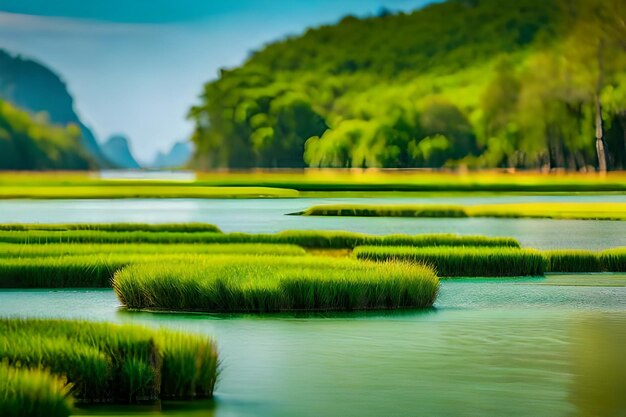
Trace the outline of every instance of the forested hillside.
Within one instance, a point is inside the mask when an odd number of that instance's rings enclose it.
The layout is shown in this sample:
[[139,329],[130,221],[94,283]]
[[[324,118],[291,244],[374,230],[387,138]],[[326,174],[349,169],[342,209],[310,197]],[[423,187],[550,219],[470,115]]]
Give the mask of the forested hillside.
[[451,0],[408,14],[386,14],[364,19],[347,17],[335,25],[308,30],[303,35],[273,43],[252,54],[242,67],[221,71],[218,79],[206,84],[199,104],[189,111],[196,125],[193,137],[196,147],[195,164],[199,167],[300,167],[304,166],[341,167],[437,167],[446,166],[586,169],[590,167],[615,169],[626,168],[626,3],[622,0]]
[[0,169],[19,170],[81,169],[82,170],[95,167],[95,163],[80,144],[81,134],[79,127],[75,125],[65,127],[50,125],[45,114],[33,115],[17,108],[5,101],[0,100]]
[[0,48],[0,98],[32,114],[45,112],[51,124],[67,126],[71,124],[77,126],[79,130],[80,145],[101,165],[108,166],[109,162],[105,158],[91,130],[81,121],[74,108],[74,101],[65,84],[57,74],[44,65],[32,60],[11,54]]

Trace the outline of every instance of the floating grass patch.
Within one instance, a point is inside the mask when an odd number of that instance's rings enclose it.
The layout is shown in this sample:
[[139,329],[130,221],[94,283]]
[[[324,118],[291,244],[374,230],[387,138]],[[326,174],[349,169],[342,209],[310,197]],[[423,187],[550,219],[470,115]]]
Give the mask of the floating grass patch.
[[0,243],[0,258],[29,258],[40,257],[124,254],[130,255],[147,254],[162,254],[167,255],[182,254],[270,254],[284,256],[298,256],[305,255],[306,251],[301,247],[296,245],[280,244],[247,243],[205,244],[153,244],[141,243],[137,244],[129,243],[114,244],[68,243],[33,244],[14,244]]
[[[194,263],[206,258],[212,259],[221,253],[230,254],[240,253],[244,259],[246,255],[254,256],[255,252],[240,252],[230,249],[223,250],[216,245],[212,252],[204,254],[166,253],[166,247],[158,253],[114,253],[107,255],[85,254],[74,256],[42,256],[14,258],[10,257],[0,258],[0,288],[109,288],[115,271],[131,264],[180,263]],[[286,247],[284,254],[280,253],[281,246],[274,246],[261,253],[267,253],[273,250],[272,255],[276,257],[305,254],[304,250],[300,248],[295,252]],[[237,249],[253,249],[255,248],[241,248]]]
[[211,232],[218,233],[222,231],[215,225],[204,223],[166,223],[156,224],[134,223],[76,223],[44,224],[34,223],[32,224],[8,223],[6,224],[0,224],[0,231],[58,231],[79,230],[98,231],[121,232],[139,231],[150,232]]
[[300,213],[293,213],[308,216],[350,216],[373,217],[407,217],[430,218],[486,217],[501,218],[539,218],[562,219],[601,220],[626,220],[626,203],[522,203],[520,204],[499,204],[464,206],[423,205],[369,205],[347,204],[314,206]]
[[545,261],[543,256],[539,251],[528,249],[503,248],[457,247],[416,248],[406,247],[382,247],[366,246],[356,248],[352,254],[358,259],[386,262],[392,260],[410,262],[428,265],[434,268],[438,275],[443,277],[484,276],[494,277],[499,276],[535,276],[542,275],[545,271]]
[[72,409],[72,402],[67,389],[62,379],[43,370],[18,368],[11,367],[0,363],[0,415],[4,417],[66,417],[71,415]]
[[434,234],[412,235],[399,234],[382,236],[343,231],[285,231],[273,234],[224,233],[201,232],[191,233],[169,232],[147,232],[143,231],[123,232],[115,232],[91,230],[50,231],[30,230],[28,231],[0,231],[0,242],[27,244],[72,243],[183,243],[191,244],[202,243],[210,244],[217,243],[247,243],[292,244],[307,248],[330,248],[339,249],[367,245],[412,246],[495,246],[520,247],[519,242],[512,238],[476,236],[467,236],[448,234]]
[[439,282],[433,271],[425,266],[399,262],[377,263],[356,261],[351,259],[317,258],[251,257],[222,256],[208,261],[182,265],[131,265],[116,273],[112,286],[122,304],[133,309],[157,309],[181,311],[226,312],[272,312],[301,310],[306,311],[419,308],[431,306],[436,298]]
[[575,250],[568,249],[564,250],[551,250],[542,252],[546,260],[546,272],[600,272],[606,269],[602,262],[601,255],[597,252],[582,250]]
[[600,261],[603,267],[603,271],[618,272],[626,272],[626,247],[616,248],[603,251],[599,253]]
[[170,398],[211,397],[217,376],[217,352],[212,340],[201,336],[185,335],[163,330],[157,331],[139,327],[75,321],[0,319],[0,361],[11,366],[38,369],[44,367],[67,383],[73,396],[81,402],[131,402]]

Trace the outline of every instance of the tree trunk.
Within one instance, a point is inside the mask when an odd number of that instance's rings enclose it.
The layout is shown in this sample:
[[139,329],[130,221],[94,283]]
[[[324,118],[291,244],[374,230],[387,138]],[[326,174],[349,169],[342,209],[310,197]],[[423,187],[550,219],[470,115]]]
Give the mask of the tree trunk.
[[604,69],[603,52],[603,41],[600,41],[598,45],[598,77],[595,94],[595,124],[596,148],[598,160],[598,168],[601,173],[605,173],[607,170],[607,162],[604,141],[601,93],[603,86]]

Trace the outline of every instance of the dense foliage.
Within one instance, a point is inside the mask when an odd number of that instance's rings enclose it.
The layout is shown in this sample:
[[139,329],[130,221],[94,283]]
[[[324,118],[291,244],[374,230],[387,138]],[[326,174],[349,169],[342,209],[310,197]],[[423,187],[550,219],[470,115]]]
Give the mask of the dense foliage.
[[33,170],[54,169],[87,169],[95,165],[92,158],[88,156],[80,142],[80,131],[74,124],[64,127],[51,125],[45,117],[41,115],[34,116],[13,106],[7,102],[0,100],[0,169],[29,169]]
[[308,30],[305,34],[271,44],[256,52],[240,68],[222,70],[217,80],[205,84],[200,103],[189,112],[196,125],[193,139],[196,145],[195,164],[200,167],[440,167],[446,165],[466,165],[472,167],[528,167],[584,169],[590,166],[626,168],[626,66],[624,18],[626,11],[622,0],[520,0],[504,3],[499,0],[451,0],[408,14],[386,14],[364,19],[347,17],[335,25]]

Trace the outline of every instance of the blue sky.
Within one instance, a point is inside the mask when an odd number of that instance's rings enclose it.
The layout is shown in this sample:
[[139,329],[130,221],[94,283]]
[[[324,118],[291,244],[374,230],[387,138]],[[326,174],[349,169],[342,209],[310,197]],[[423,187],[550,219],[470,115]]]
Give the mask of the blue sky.
[[348,14],[362,16],[376,13],[382,6],[392,10],[414,10],[430,0],[83,0],[0,0],[0,47],[41,61],[60,74],[67,84],[76,101],[77,110],[87,124],[91,126],[101,141],[115,133],[124,133],[130,138],[133,152],[142,161],[151,160],[157,150],[167,150],[172,144],[189,136],[193,126],[185,119],[187,109],[196,102],[203,83],[215,77],[219,68],[236,66],[244,61],[249,52],[284,36],[303,32],[307,27],[334,22]]

